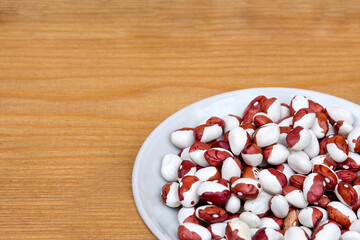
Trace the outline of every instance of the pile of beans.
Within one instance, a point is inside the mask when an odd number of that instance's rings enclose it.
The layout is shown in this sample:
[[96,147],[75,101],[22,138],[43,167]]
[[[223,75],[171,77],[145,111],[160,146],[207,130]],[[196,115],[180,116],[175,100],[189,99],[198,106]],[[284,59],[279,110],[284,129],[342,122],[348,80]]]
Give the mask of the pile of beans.
[[304,240],[308,239],[325,240],[347,240],[360,239],[360,178],[357,174],[360,169],[360,127],[353,127],[354,119],[352,113],[340,107],[325,107],[301,95],[294,96],[289,104],[281,103],[276,97],[268,98],[261,95],[251,101],[241,116],[231,115],[220,117],[210,117],[195,127],[188,127],[175,130],[171,135],[171,142],[182,151],[177,154],[168,154],[162,159],[161,174],[167,182],[162,188],[161,196],[164,203],[171,208],[179,208],[178,217],[179,224],[178,235],[181,240],[219,240],[223,239],[266,240]]

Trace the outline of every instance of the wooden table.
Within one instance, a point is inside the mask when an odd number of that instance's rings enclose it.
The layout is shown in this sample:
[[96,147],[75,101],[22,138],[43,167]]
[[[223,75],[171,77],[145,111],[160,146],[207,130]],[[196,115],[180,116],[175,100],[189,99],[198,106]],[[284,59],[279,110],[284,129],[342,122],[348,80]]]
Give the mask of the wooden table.
[[216,94],[243,88],[277,86],[311,89],[335,95],[360,104],[360,6],[357,1],[282,1],[187,1],[170,1],[52,0],[20,1],[2,0],[0,6],[0,239],[155,239],[137,213],[131,190],[131,179],[133,163],[139,149],[149,133],[168,116],[191,103]]

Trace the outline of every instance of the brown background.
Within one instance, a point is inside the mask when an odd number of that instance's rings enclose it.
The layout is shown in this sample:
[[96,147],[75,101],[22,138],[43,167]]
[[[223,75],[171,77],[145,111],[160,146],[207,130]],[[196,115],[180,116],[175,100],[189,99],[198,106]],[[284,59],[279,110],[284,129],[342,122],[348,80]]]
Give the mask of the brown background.
[[136,154],[148,134],[162,121],[174,112],[195,101],[226,91],[253,87],[278,86],[311,89],[335,95],[360,104],[360,4],[356,1],[256,1],[172,1],[167,1],[41,0],[23,1],[1,0],[0,5],[0,239],[155,239],[141,220],[134,205],[131,189],[131,172]]

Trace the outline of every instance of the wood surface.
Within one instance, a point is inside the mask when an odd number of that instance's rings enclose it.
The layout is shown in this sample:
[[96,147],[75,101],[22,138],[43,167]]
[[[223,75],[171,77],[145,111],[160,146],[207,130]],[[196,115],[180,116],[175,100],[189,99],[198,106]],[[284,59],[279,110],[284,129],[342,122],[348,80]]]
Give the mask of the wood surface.
[[335,95],[359,104],[360,76],[360,3],[354,0],[344,1],[233,1],[203,0],[197,1],[117,0],[18,0],[1,0],[0,5],[0,239],[155,239],[137,213],[131,190],[131,177],[134,160],[141,145],[151,131],[166,118],[178,110],[198,100],[220,93],[244,88],[278,86],[310,89]]

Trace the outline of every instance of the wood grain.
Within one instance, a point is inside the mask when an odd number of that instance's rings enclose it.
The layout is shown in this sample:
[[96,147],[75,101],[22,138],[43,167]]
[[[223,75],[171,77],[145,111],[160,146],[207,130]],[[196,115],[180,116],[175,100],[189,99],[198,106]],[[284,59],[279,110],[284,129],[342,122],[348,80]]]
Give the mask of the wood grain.
[[18,1],[2,0],[0,6],[0,239],[155,239],[136,212],[131,190],[131,172],[137,152],[149,133],[168,116],[187,105],[203,98],[224,92],[243,88],[277,86],[303,88],[329,93],[360,104],[360,5],[355,1],[259,1],[166,1],[58,0]]

